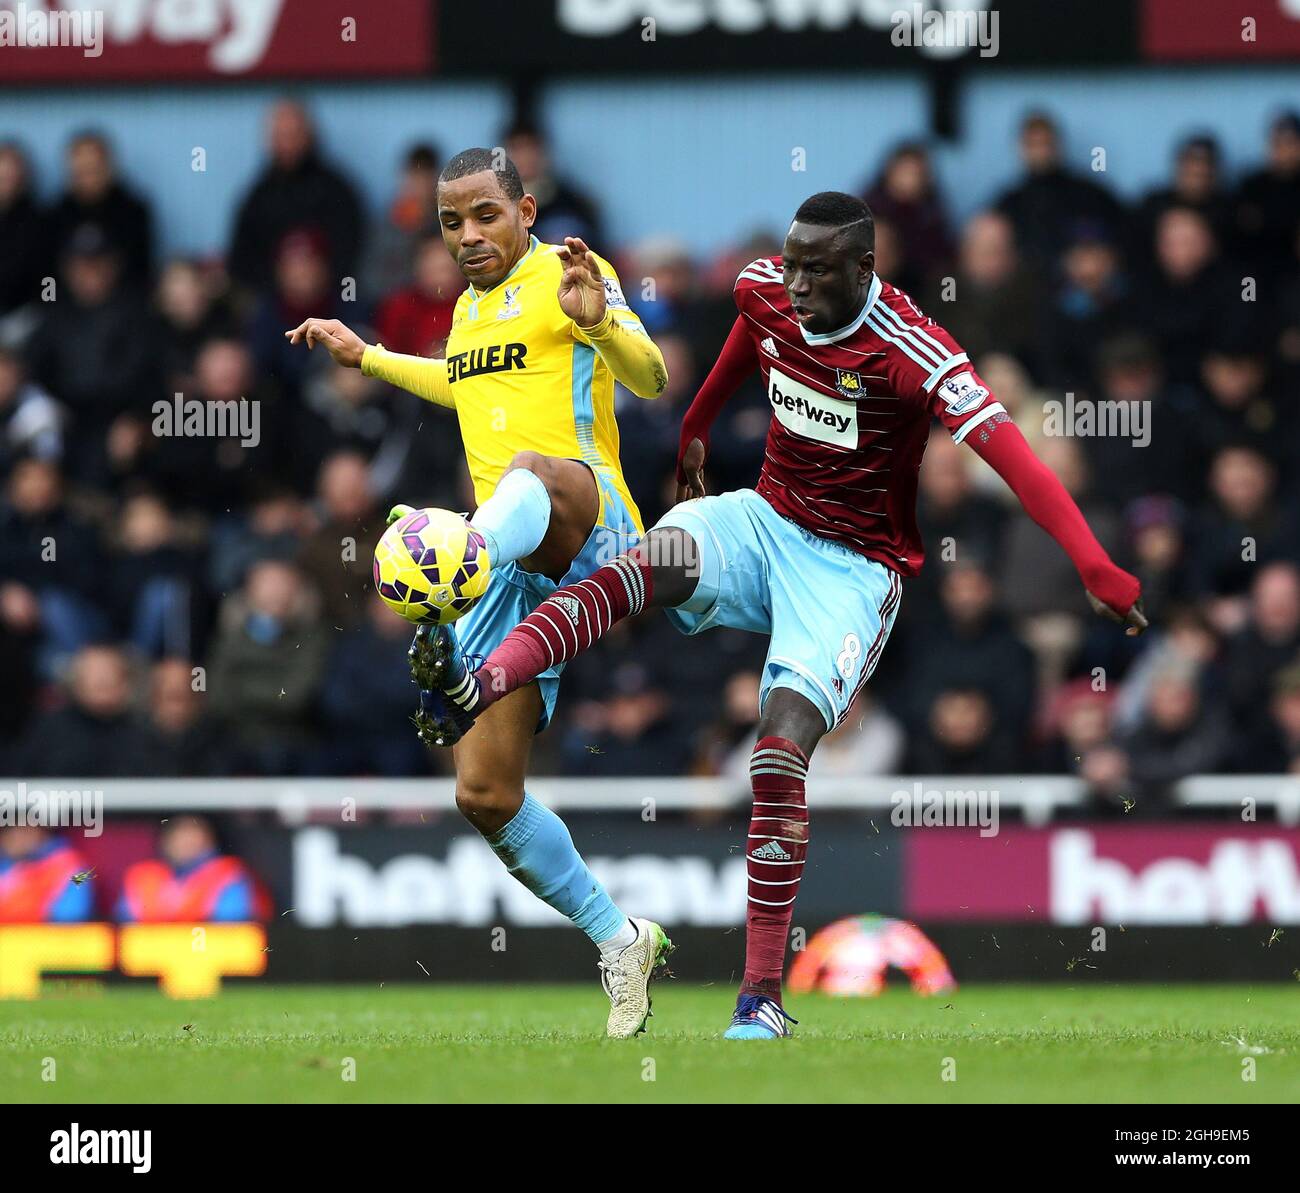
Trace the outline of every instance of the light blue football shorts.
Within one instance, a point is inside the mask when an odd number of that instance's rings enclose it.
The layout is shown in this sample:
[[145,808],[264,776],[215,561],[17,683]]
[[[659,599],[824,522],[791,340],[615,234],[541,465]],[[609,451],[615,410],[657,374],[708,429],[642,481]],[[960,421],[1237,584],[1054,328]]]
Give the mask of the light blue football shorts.
[[[461,650],[468,655],[488,656],[506,636],[557,588],[579,582],[604,564],[636,545],[640,538],[636,519],[612,481],[609,468],[588,464],[597,480],[601,501],[597,522],[582,549],[558,583],[542,575],[523,570],[515,561],[492,567],[488,588],[480,601],[452,625]],[[553,716],[563,664],[545,670],[537,678],[544,706],[536,732],[543,731]]]
[[679,631],[691,635],[720,625],[771,635],[761,684],[760,706],[774,687],[791,688],[806,697],[822,712],[829,731],[840,722],[872,673],[894,623],[901,596],[901,576],[883,564],[808,531],[782,516],[753,489],[746,489],[680,503],[663,516],[654,528],[677,527],[687,531],[700,547],[700,581],[691,599],[666,614]]

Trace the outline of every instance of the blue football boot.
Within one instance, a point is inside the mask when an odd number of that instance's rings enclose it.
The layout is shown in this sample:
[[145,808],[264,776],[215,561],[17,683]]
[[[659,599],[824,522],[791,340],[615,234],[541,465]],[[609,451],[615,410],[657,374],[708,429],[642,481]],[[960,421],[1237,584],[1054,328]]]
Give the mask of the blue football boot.
[[738,999],[736,1008],[730,1025],[724,1034],[725,1040],[790,1038],[793,1034],[786,1024],[798,1022],[787,1014],[778,1002],[766,995],[742,994]]
[[473,725],[479,704],[478,681],[473,673],[481,661],[463,656],[450,627],[435,625],[420,625],[408,653],[411,676],[420,689],[420,707],[412,718],[421,741],[428,746],[448,747],[456,744]]

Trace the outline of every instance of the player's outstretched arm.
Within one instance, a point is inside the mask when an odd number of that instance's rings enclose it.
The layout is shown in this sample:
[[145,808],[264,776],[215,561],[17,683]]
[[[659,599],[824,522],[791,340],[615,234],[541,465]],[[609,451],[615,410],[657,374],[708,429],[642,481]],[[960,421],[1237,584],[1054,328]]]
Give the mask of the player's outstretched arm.
[[297,327],[283,333],[292,344],[304,343],[310,351],[318,342],[327,349],[335,362],[344,367],[360,368],[363,374],[377,378],[431,402],[448,407],[454,404],[445,361],[388,352],[382,345],[368,345],[354,332],[339,320],[309,318]]
[[757,367],[758,361],[753,339],[746,327],[744,317],[740,316],[736,320],[716,361],[684,416],[679,440],[677,501],[706,496],[702,469],[707,456],[710,429],[718,414],[740,385]]
[[619,382],[638,397],[653,399],[664,392],[668,379],[662,353],[638,323],[623,323],[618,320],[608,306],[604,279],[596,257],[580,238],[568,237],[555,253],[565,265],[557,295],[562,310],[574,323],[581,337],[593,346]]
[[1142,606],[1139,580],[1114,564],[1093,534],[1081,512],[1057,477],[1040,461],[1018,428],[1003,414],[987,422],[965,441],[995,469],[1016,495],[1027,513],[1061,545],[1076,567],[1095,611],[1125,626],[1129,635],[1141,634],[1149,625]]

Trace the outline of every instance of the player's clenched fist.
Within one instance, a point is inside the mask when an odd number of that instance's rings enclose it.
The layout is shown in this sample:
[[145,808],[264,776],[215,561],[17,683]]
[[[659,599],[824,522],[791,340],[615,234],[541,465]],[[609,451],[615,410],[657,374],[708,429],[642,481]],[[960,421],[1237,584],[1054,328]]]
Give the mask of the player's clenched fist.
[[359,368],[366,345],[362,339],[339,320],[309,318],[297,327],[284,333],[292,344],[305,343],[309,350],[319,343],[325,346],[336,363],[346,367]]
[[703,467],[706,456],[706,447],[700,438],[692,438],[683,450],[679,464],[679,474],[686,479],[678,482],[675,499],[679,502],[706,496],[706,491],[703,476]]
[[1085,590],[1089,602],[1096,613],[1125,626],[1125,633],[1129,636],[1138,636],[1149,627],[1149,622],[1144,610],[1142,598],[1137,599],[1126,614],[1121,614],[1090,591]]

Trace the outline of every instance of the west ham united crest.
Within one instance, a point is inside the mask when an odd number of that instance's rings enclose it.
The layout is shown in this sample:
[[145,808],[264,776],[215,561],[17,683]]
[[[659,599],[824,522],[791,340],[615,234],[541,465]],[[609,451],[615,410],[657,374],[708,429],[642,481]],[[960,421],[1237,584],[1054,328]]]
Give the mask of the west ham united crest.
[[863,386],[861,376],[856,372],[843,369],[837,369],[836,382],[836,389],[842,395],[848,398],[855,398],[863,395]]

